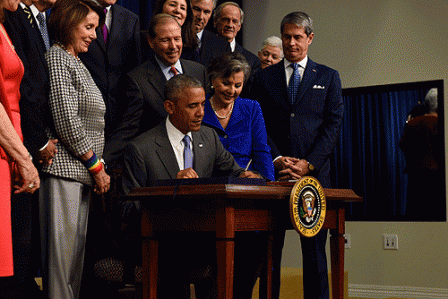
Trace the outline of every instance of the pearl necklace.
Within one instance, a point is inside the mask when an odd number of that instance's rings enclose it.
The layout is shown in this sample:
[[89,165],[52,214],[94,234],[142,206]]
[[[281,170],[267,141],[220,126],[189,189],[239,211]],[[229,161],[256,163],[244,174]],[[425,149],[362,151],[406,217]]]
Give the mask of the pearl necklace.
[[77,55],[76,57],[73,53],[66,49],[66,47],[61,43],[60,42],[56,42],[57,45],[66,52],[72,56],[78,61],[80,62],[81,61]]
[[210,102],[212,109],[219,120],[220,119],[225,119],[227,118],[232,114],[234,106],[234,102],[232,102],[230,111],[224,116],[220,116],[215,109],[213,102],[214,97],[212,97],[211,99],[210,97]]

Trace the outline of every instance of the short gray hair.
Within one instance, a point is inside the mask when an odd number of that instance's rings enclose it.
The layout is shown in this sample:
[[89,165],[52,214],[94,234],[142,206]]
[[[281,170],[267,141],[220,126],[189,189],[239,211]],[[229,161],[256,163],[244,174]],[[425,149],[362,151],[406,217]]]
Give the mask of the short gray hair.
[[312,32],[313,34],[313,22],[310,16],[308,15],[304,12],[293,12],[291,13],[290,13],[284,17],[281,23],[281,33],[283,33],[284,26],[287,24],[294,24],[300,27],[304,27],[305,33],[308,37]]
[[278,47],[281,51],[281,55],[283,58],[283,52],[282,41],[279,37],[275,36],[270,36],[264,40],[261,46],[261,51],[267,46]]
[[184,94],[184,90],[188,88],[204,88],[201,82],[197,79],[189,75],[185,74],[178,74],[171,78],[166,84],[164,90],[164,99],[176,103],[180,99],[180,95]]
[[426,107],[428,113],[432,113],[436,112],[437,114],[438,106],[438,92],[437,88],[431,88],[427,93],[425,97],[423,105]]
[[209,65],[207,71],[210,83],[213,79],[220,78],[228,78],[234,74],[242,71],[244,74],[244,84],[250,76],[251,69],[246,59],[241,53],[237,52],[226,52],[221,55],[215,58]]
[[244,17],[244,13],[240,6],[237,3],[233,2],[225,2],[221,4],[214,10],[213,16],[214,22],[218,22],[221,18],[221,15],[223,8],[229,5],[232,5],[238,8],[239,9],[241,18],[240,19],[240,25],[244,24],[243,23]]
[[[217,4],[218,0],[212,0],[213,5],[213,9],[215,9]],[[190,4],[191,4],[201,1],[205,1],[203,0],[190,0]]]

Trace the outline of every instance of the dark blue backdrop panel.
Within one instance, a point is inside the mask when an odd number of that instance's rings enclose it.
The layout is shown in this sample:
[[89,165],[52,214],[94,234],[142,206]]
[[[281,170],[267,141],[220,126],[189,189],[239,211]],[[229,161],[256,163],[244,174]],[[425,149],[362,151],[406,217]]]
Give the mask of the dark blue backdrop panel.
[[[360,204],[352,204],[348,206],[348,220],[361,221],[392,221],[411,220],[406,217],[406,204],[407,176],[404,172],[406,162],[403,153],[398,146],[408,114],[424,97],[427,91],[432,87],[438,87],[443,91],[443,80],[434,81],[345,89],[343,95],[345,109],[340,140],[335,150],[332,171],[332,181],[335,188],[351,189],[364,198],[364,202]],[[445,209],[446,201],[443,197],[437,207]],[[439,102],[439,107],[443,109],[443,100]],[[439,116],[439,120],[443,125],[443,117]],[[447,219],[436,219],[441,222]]]

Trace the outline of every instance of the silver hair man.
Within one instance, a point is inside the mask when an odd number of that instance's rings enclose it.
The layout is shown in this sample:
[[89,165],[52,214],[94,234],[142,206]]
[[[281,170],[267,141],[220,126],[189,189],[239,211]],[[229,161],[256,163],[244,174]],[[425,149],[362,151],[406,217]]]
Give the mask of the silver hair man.
[[[221,17],[221,13],[224,7],[228,6],[226,5],[231,5],[235,6],[239,9],[241,17],[240,18],[240,25],[244,24],[243,23],[244,17],[244,13],[240,6],[237,3],[233,2],[225,2],[221,4],[214,10],[213,17],[215,24]],[[216,28],[216,25],[215,26]]]
[[312,32],[313,34],[313,22],[310,16],[303,12],[293,12],[291,13],[290,13],[284,17],[281,23],[281,33],[283,33],[284,25],[287,24],[294,24],[300,27],[304,27],[305,33],[308,37]]

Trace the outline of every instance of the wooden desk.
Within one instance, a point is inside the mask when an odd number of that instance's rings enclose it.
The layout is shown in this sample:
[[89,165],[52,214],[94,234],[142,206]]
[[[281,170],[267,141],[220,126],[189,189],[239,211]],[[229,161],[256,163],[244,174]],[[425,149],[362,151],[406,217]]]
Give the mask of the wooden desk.
[[[234,239],[236,231],[265,231],[272,232],[277,229],[293,229],[289,215],[289,198],[293,183],[273,183],[266,186],[233,185],[229,184],[207,185],[196,185],[138,188],[133,190],[129,195],[131,200],[140,200],[142,204],[143,272],[143,298],[157,299],[158,251],[157,233],[180,231],[212,231],[216,232],[218,287],[218,298],[232,299],[233,295],[233,273]],[[324,228],[330,229],[330,238],[333,298],[343,298],[344,289],[344,254],[345,212],[342,202],[359,202],[363,200],[351,190],[331,189],[324,189],[328,205]],[[260,285],[260,292],[267,293],[267,298],[271,298],[272,273],[268,270]],[[268,239],[268,255],[266,260],[268,269],[272,267],[272,233]]]

